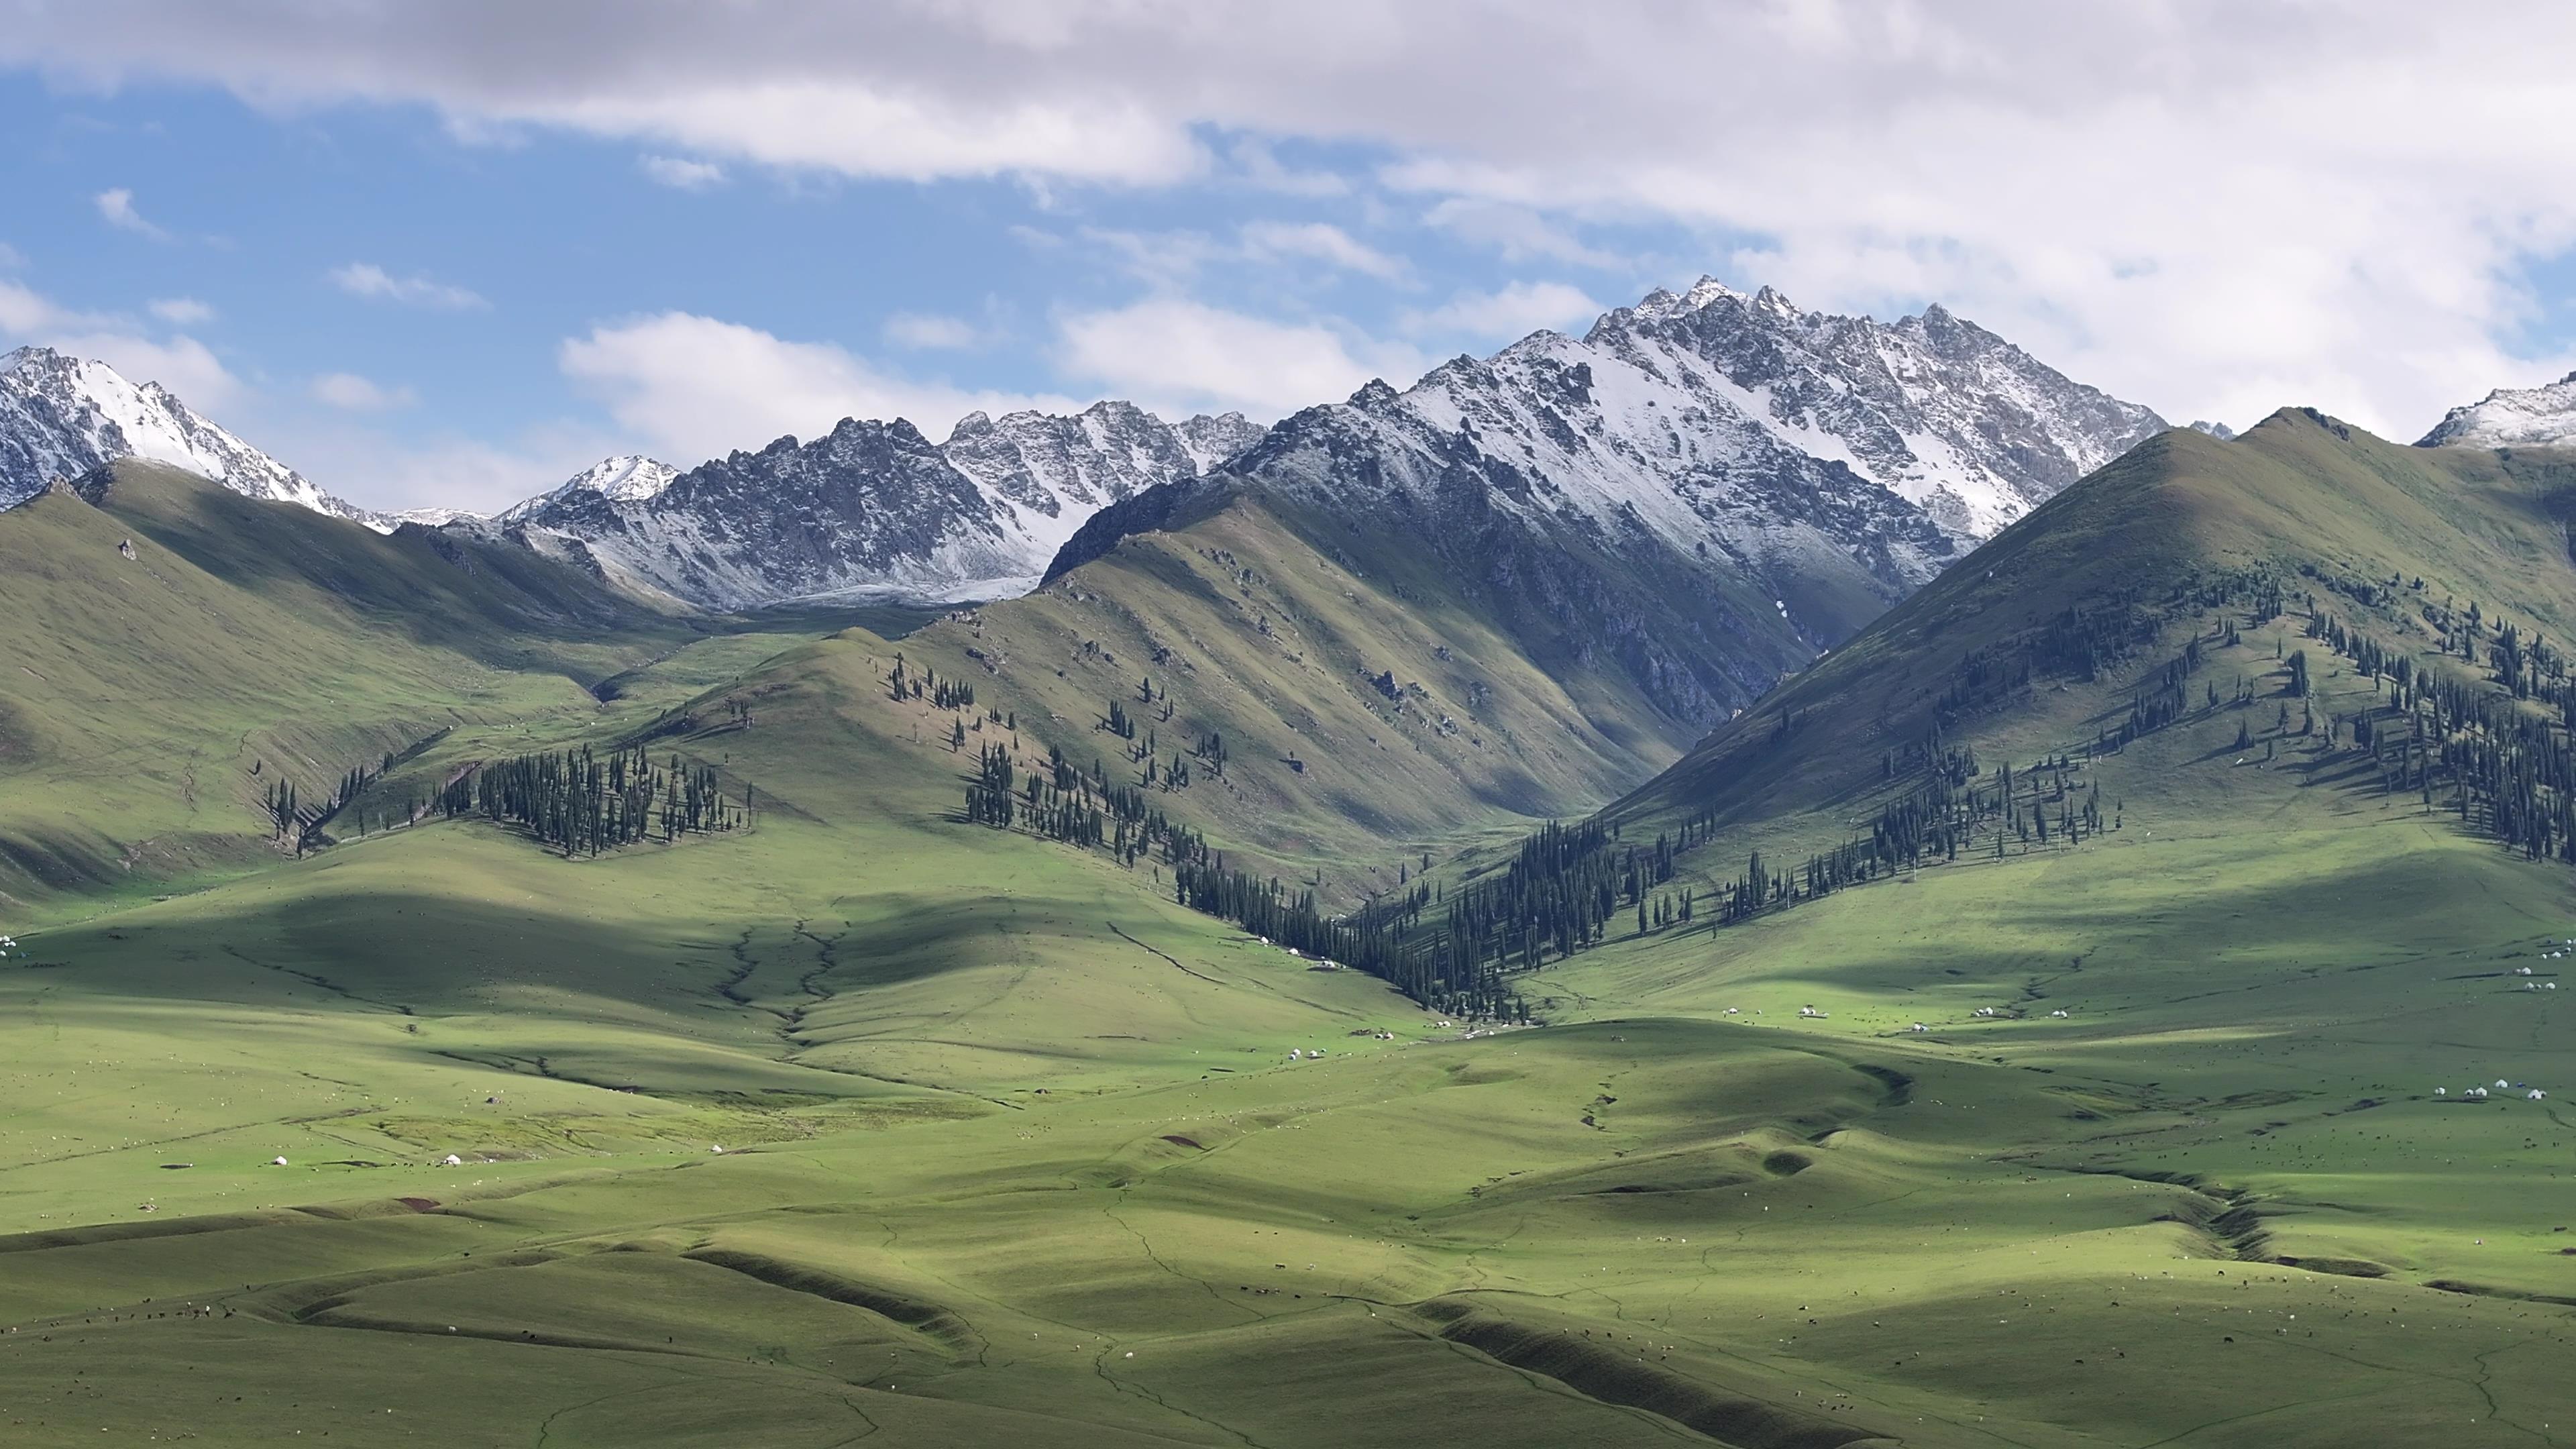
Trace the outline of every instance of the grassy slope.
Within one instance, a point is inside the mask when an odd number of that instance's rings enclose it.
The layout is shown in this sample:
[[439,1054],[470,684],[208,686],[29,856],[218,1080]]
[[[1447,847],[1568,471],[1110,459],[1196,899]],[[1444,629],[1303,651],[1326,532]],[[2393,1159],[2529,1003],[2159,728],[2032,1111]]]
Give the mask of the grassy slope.
[[[1648,826],[1694,807],[1713,806],[1741,833],[1795,825],[1800,838],[1829,838],[1877,808],[1882,752],[1919,742],[1960,659],[2075,607],[2133,588],[2155,597],[2171,582],[2261,565],[2395,642],[2426,642],[2414,607],[2453,598],[2563,640],[2576,631],[2576,579],[2564,528],[2576,511],[2576,457],[2547,451],[2426,450],[2394,445],[2304,411],[2284,410],[2231,443],[2178,429],[2151,440],[2045,506],[1764,701],[1761,710],[1713,733],[1670,770],[1611,809],[1612,817]],[[2055,688],[1953,727],[1953,742],[1974,743],[1988,762],[2079,748],[2103,716],[2124,717],[2137,677],[2175,657],[2192,621],[2178,618],[2159,644],[2098,685]],[[2335,578],[2426,580],[2394,609],[2365,610],[2300,574],[2303,564]],[[2268,632],[2231,655],[2219,653],[2192,686],[2276,670]],[[2122,772],[2117,761],[2103,771],[2132,799],[2199,787],[2162,766]],[[1772,726],[1781,710],[1801,717],[1795,736],[1775,741]]]
[[[1192,788],[1157,798],[1163,809],[1232,849],[1265,857],[1286,875],[1319,875],[1338,898],[1395,885],[1395,864],[1419,851],[1452,847],[1466,831],[1507,829],[1589,808],[1669,763],[1698,730],[1642,687],[1608,636],[1619,625],[1586,615],[1587,601],[1528,598],[1498,609],[1426,551],[1241,498],[1169,530],[1137,535],[1034,595],[929,626],[903,643],[912,661],[976,683],[979,704],[1013,712],[1037,753],[1054,744],[1078,761],[1119,763],[1122,742],[1102,729],[1112,698],[1141,715],[1140,680],[1170,691],[1173,720],[1153,721],[1164,761],[1212,731],[1223,735],[1233,755],[1223,780],[1201,767]],[[1693,642],[1768,677],[1804,658],[1795,642],[1758,629],[1745,637]],[[1715,599],[1704,617],[1726,606],[1775,624],[1767,601]],[[1371,681],[1391,672],[1399,694],[1391,699]]]
[[446,727],[546,717],[584,718],[598,708],[585,686],[698,638],[705,628],[634,611],[574,573],[508,548],[438,547],[418,529],[389,538],[303,510],[246,500],[172,468],[126,462],[82,496],[54,493],[0,516],[0,759],[0,905],[35,910],[150,892],[255,866],[269,857],[257,802],[271,780],[291,778],[308,801],[328,794],[343,773]]
[[44,932],[0,976],[0,1251],[0,1385],[16,1443],[195,1433],[204,1442],[666,1443],[1412,1444],[1465,1435],[1500,1444],[2324,1445],[2546,1443],[2563,1433],[2571,1258],[2561,1258],[2558,1103],[2430,1101],[2474,1076],[2576,1082],[2553,996],[2512,989],[2542,933],[2568,934],[2563,882],[2287,750],[2269,772],[2193,765],[2233,715],[2178,725],[2125,758],[2170,780],[2106,840],[1847,892],[1740,928],[1620,941],[1537,978],[1563,1025],[1461,1042],[1358,976],[1314,971],[1162,903],[1150,873],[944,820],[957,788],[944,713],[888,700],[874,682],[894,644],[855,630],[761,661],[739,641],[705,640],[640,673],[616,706],[453,737],[458,754],[635,727],[682,694],[752,699],[753,724],[669,738],[778,801],[748,835],[570,863],[478,826],[398,831],[209,891]]

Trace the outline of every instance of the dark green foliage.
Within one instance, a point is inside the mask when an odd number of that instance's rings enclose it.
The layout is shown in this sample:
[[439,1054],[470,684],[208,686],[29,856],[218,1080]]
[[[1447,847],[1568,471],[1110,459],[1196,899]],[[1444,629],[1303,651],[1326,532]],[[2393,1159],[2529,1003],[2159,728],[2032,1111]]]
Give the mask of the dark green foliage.
[[746,823],[751,802],[748,787],[739,802],[728,801],[711,766],[686,766],[676,754],[658,767],[642,745],[598,755],[589,748],[525,755],[472,770],[444,788],[435,806],[447,818],[474,816],[516,826],[567,856],[588,854],[657,838],[668,844],[683,834],[729,831]]

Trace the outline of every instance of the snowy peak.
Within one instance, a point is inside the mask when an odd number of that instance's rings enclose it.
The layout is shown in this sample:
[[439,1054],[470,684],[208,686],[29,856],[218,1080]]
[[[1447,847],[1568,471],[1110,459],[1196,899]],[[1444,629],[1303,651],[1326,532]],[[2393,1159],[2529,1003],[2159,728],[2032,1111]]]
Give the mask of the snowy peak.
[[1586,348],[1621,359],[1647,376],[1663,379],[1697,376],[1741,412],[1801,451],[1848,466],[1925,508],[1948,532],[1979,541],[2164,425],[2154,413],[2074,382],[2012,344],[1937,305],[1893,323],[1805,311],[1768,286],[1749,296],[1708,278],[1684,295],[1661,292],[1602,317],[1582,340]]
[[655,496],[679,476],[680,470],[673,466],[642,455],[620,455],[603,460],[567,482],[564,487],[585,489],[619,501],[635,501]]
[[2464,446],[2494,448],[2514,446],[2576,446],[2576,371],[2559,381],[2528,389],[2496,389],[2476,404],[2455,407],[2419,441],[2418,446]]
[[[1939,307],[1894,323],[1806,312],[1769,287],[1749,294],[1706,278],[1682,294],[1663,291],[1601,317],[1580,339],[1538,331],[1486,359],[1456,357],[1402,392],[1373,380],[1343,404],[1311,408],[1283,422],[1226,471],[1346,518],[1402,518],[1434,552],[1466,539],[1495,558],[1581,550],[1666,578],[1692,577],[1717,596],[1745,590],[1779,618],[1724,623],[1756,632],[1786,623],[1809,646],[1828,647],[2040,502],[2164,426],[2154,413],[2073,382],[1998,337]],[[1729,686],[1705,680],[1706,702],[1728,700]]]
[[[679,468],[642,455],[617,455],[601,460],[547,493],[519,503],[496,516],[501,523],[516,523],[550,506],[572,499],[595,497],[617,502],[637,502],[656,496],[681,474]],[[429,521],[406,514],[399,517],[412,521]]]
[[1203,414],[1195,415],[1174,427],[1174,431],[1198,472],[1202,474],[1216,470],[1257,443],[1267,432],[1266,428],[1247,419],[1239,411],[1213,415]]
[[247,497],[294,504],[331,515],[386,526],[371,514],[325,493],[292,470],[191,410],[157,381],[136,386],[103,362],[75,358],[48,348],[24,347],[0,356],[0,507],[14,506],[43,491],[52,480],[75,478],[109,462],[138,457],[189,469]]

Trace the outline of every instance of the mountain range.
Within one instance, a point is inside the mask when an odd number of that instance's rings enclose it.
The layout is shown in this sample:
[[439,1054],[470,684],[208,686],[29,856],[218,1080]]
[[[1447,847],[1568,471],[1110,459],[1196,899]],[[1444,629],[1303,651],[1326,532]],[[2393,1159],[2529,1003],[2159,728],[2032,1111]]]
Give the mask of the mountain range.
[[784,436],[756,452],[738,452],[685,471],[645,458],[612,457],[549,493],[483,522],[461,519],[449,527],[509,539],[549,556],[573,560],[633,595],[683,607],[739,609],[801,599],[883,597],[949,602],[1025,593],[1076,527],[1102,506],[1159,484],[1191,478],[1257,439],[1261,430],[1236,414],[1194,417],[1174,426],[1127,402],[1105,401],[1069,418],[1022,411],[995,419],[977,411],[957,423],[944,443],[934,444],[909,421],[846,420],[810,442]]
[[1094,512],[1146,489],[1228,471],[1322,505],[1363,513],[1399,500],[1405,515],[1428,523],[1470,488],[1530,528],[1653,540],[1649,546],[1751,573],[1788,610],[1801,595],[1832,600],[1799,629],[1827,641],[1927,579],[1962,551],[2163,423],[2150,411],[2073,382],[1999,338],[1936,307],[1891,324],[1799,310],[1771,289],[1748,295],[1709,280],[1606,314],[1580,339],[1540,331],[1487,359],[1457,357],[1401,393],[1382,383],[1266,430],[1234,413],[1169,423],[1130,403],[1106,400],[1074,416],[969,414],[935,444],[911,422],[847,419],[819,439],[782,439],[685,470],[639,455],[608,458],[557,488],[484,520],[436,510],[381,516],[337,500],[193,413],[156,383],[137,388],[105,367],[33,348],[11,356],[0,500],[13,502],[114,457],[141,456],[188,466],[250,496],[295,502],[385,530],[409,522],[509,541],[580,566],[637,597],[680,607],[736,609],[818,597],[881,597],[945,603],[1025,592]]

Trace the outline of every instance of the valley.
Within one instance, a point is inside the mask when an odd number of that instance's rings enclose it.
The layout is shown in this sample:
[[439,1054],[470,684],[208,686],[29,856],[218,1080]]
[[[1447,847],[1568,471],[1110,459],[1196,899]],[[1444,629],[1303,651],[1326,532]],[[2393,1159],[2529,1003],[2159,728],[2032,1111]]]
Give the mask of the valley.
[[[1637,573],[1586,605],[1520,611],[1442,551],[1343,529],[1294,490],[1219,490],[1109,522],[1036,592],[974,607],[667,613],[514,545],[460,553],[132,463],[0,515],[18,678],[0,690],[0,925],[0,1405],[12,1443],[205,1442],[1167,1445],[1713,1443],[1740,1446],[2527,1444],[2573,1434],[2560,1377],[2576,1283],[2566,1201],[2570,910],[2556,766],[2576,605],[2559,453],[2400,447],[2294,409],[2232,441],[2162,432],[2047,503],[1821,656],[1759,630],[1691,639],[1709,609]],[[1249,870],[1313,891],[1327,915],[1427,892],[1392,935],[1398,960],[1467,962],[1525,1002],[1533,1023],[1459,1016],[1176,903],[1168,832],[1073,845],[963,809],[988,750],[1034,778],[1052,753]],[[518,758],[634,748],[711,779],[740,820],[594,852],[428,800]],[[1552,818],[1600,827],[1556,874],[1513,874],[1523,838]],[[262,819],[273,771],[320,799],[362,775],[328,820]],[[1735,718],[1665,680],[1743,678]],[[1460,940],[1459,900],[1521,903]],[[1770,598],[1720,583],[1717,608],[1778,618]],[[1565,577],[1643,566],[1550,548]]]

